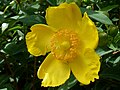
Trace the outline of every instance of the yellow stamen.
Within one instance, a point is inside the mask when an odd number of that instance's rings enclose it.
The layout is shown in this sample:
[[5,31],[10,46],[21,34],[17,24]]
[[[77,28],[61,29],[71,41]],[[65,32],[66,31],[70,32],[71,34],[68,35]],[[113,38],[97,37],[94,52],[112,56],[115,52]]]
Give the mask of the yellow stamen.
[[79,38],[76,33],[69,30],[61,30],[59,31],[53,35],[53,36],[51,40],[51,52],[56,59],[65,61],[66,63],[66,61],[69,62],[73,60],[78,54],[79,46]]

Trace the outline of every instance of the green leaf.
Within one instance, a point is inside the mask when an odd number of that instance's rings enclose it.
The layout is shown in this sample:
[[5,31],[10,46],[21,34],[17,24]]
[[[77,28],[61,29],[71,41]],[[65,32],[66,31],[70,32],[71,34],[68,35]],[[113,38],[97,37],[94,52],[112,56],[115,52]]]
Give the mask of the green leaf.
[[112,25],[113,24],[111,20],[104,14],[102,12],[98,12],[96,13],[90,14],[89,16],[93,19],[94,19],[104,24]]
[[108,54],[113,52],[113,50],[105,50],[101,48],[98,48],[96,52],[101,56]]
[[8,30],[8,31],[12,31],[20,29],[22,29],[22,27],[20,26],[17,26],[13,27],[9,29]]
[[66,1],[64,0],[57,0],[57,5],[61,4],[62,3]]
[[104,24],[112,25],[113,24],[111,20],[104,14],[102,14],[104,13],[100,11],[96,11],[90,10],[82,7],[80,8],[82,13],[87,12],[87,13],[89,16],[91,18],[100,22]]
[[14,90],[11,84],[7,83],[9,84],[7,84],[3,86],[7,88],[7,90]]
[[80,9],[83,15],[86,11],[88,15],[96,13],[97,12],[95,12],[92,10],[87,9],[82,7],[80,7]]
[[34,15],[36,13],[33,13],[37,11],[37,9],[32,7],[28,7],[24,9],[23,8],[23,12],[24,12],[29,15]]
[[6,45],[3,50],[8,54],[10,55],[14,55],[18,53],[23,52],[27,50],[25,44],[25,43],[26,42],[22,41],[18,43],[14,42],[13,42],[6,44]]
[[2,23],[1,29],[2,27],[2,33],[8,28],[9,24],[10,23]]
[[57,0],[47,0],[48,3],[54,6],[58,5],[57,4]]
[[45,23],[45,21],[44,17],[43,17],[39,15],[28,15],[26,16],[21,18],[20,21],[24,23],[25,25],[32,26],[30,25],[36,24]]
[[9,76],[5,75],[0,75],[0,88],[2,88],[9,80]]
[[116,66],[112,66],[110,67],[106,66],[106,68],[104,68],[100,74],[100,77],[103,78],[107,78],[116,80],[120,82],[120,71],[119,73],[120,69],[120,65],[119,62]]
[[37,1],[36,4],[35,4],[30,7],[37,9],[38,10],[40,6]]
[[17,30],[18,35],[23,39],[24,37],[23,31],[22,33],[20,30]]
[[[119,78],[120,74],[120,71],[119,73],[120,67],[120,63],[118,63],[115,65],[111,65],[111,66],[107,64],[105,63],[107,62],[101,62],[101,70],[99,74],[100,77],[98,81],[97,79],[97,82],[96,82],[94,87],[93,90],[119,90],[120,88],[119,89],[120,81],[120,76]],[[110,57],[110,56],[111,55],[107,56]]]
[[115,61],[114,59],[114,64],[116,64],[120,62],[120,57],[119,55],[116,59]]
[[0,15],[0,24],[5,20],[3,15]]
[[7,88],[3,88],[1,89],[0,90],[7,90]]
[[114,41],[117,47],[118,46],[120,50],[120,33],[119,33],[115,36]]
[[66,0],[67,3],[70,3],[76,1],[74,0]]
[[105,7],[100,10],[103,11],[108,11],[106,12],[110,11],[115,8],[119,6],[120,5],[112,5]]
[[111,43],[108,47],[114,51],[116,51],[118,49]]

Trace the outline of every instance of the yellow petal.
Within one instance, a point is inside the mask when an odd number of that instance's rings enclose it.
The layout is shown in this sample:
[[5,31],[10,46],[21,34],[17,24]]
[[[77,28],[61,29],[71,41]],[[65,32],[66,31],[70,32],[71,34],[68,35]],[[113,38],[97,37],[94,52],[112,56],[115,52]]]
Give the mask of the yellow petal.
[[80,35],[81,41],[82,39],[85,44],[86,48],[91,48],[95,49],[97,47],[98,43],[98,32],[96,27],[94,23],[94,22],[91,21],[87,14],[88,13],[84,13],[84,15],[82,19],[82,24],[79,26],[81,27],[80,31]]
[[70,68],[68,64],[66,63],[61,62],[60,60],[56,60],[52,55],[53,54],[49,54],[40,66],[37,73],[38,77],[38,78],[43,79],[42,84],[42,86],[46,87],[50,86],[53,87],[58,86],[64,83],[65,83],[65,81],[69,78],[70,74]]
[[99,57],[95,52],[95,51],[90,49],[86,49],[86,50],[83,55],[81,55],[72,62],[69,64],[73,73],[77,80],[83,84],[87,85],[88,84],[92,81],[93,83],[95,78],[98,79],[99,78],[98,73],[100,69],[100,64]]
[[45,55],[46,53],[46,52],[50,51],[50,41],[51,37],[54,33],[53,29],[50,27],[46,25],[40,24],[36,24],[31,27],[31,32],[28,32],[26,36],[26,42],[28,50],[32,55],[36,56]]
[[77,28],[77,26],[80,22],[82,20],[82,16],[79,8],[75,3],[66,4],[68,3],[63,3],[58,6],[54,7],[49,7],[46,11],[46,16],[47,24],[50,26],[54,27],[58,29],[63,29],[64,28],[71,29],[75,30],[73,29]]

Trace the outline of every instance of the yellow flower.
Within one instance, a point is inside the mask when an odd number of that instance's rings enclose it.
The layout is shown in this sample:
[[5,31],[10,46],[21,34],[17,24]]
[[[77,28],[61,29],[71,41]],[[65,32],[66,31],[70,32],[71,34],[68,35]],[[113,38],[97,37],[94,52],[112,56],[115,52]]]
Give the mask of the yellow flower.
[[79,8],[74,2],[69,4],[65,3],[60,4],[59,6],[47,8],[46,13],[46,20],[48,25],[40,24],[36,24],[31,27],[31,32],[28,32],[26,36],[26,42],[28,50],[32,55],[37,56],[44,55],[48,52],[50,52],[43,62],[40,66],[37,73],[39,79],[43,79],[42,84],[42,86],[46,87],[50,86],[55,87],[53,86],[58,86],[64,83],[69,78],[70,74],[71,71],[79,82],[86,85],[90,83],[91,81],[94,82],[94,80],[99,78],[98,73],[100,69],[100,64],[99,57],[95,51],[93,50],[97,47],[98,41],[98,33],[95,25],[90,19],[87,14],[86,12],[82,18],[82,16]]

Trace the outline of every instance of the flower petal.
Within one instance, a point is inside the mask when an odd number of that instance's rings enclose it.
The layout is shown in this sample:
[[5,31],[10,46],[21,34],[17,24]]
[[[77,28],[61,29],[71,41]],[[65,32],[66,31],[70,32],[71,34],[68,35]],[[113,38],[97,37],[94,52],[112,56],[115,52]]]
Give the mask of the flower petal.
[[46,11],[46,16],[47,24],[50,26],[54,27],[58,29],[64,29],[62,28],[73,29],[74,30],[80,22],[82,20],[82,16],[79,8],[75,3],[66,4],[68,3],[63,3],[58,6],[56,7],[49,7]]
[[53,87],[58,86],[64,83],[65,83],[65,81],[69,78],[70,74],[70,68],[68,64],[63,62],[59,60],[57,60],[51,55],[53,54],[49,54],[40,66],[37,73],[38,77],[38,78],[43,79],[42,84],[42,86],[47,87],[48,86],[52,86]]
[[50,27],[46,25],[40,24],[36,24],[31,27],[31,32],[28,32],[26,36],[26,42],[28,50],[32,55],[36,56],[45,55],[46,53],[46,52],[50,51],[50,41],[51,37],[54,33],[53,29]]
[[99,78],[98,73],[100,69],[100,64],[99,57],[95,52],[95,51],[90,49],[86,49],[86,50],[83,55],[81,55],[72,62],[69,64],[73,73],[77,80],[83,84],[87,85],[88,83],[89,85],[90,81],[94,82],[95,77],[97,80]]
[[87,14],[88,13],[84,13],[84,15],[82,19],[82,24],[80,25],[81,29],[80,31],[80,35],[81,41],[82,39],[85,44],[87,48],[91,48],[95,49],[97,47],[98,43],[98,32],[96,27],[94,23],[94,22],[91,21]]

